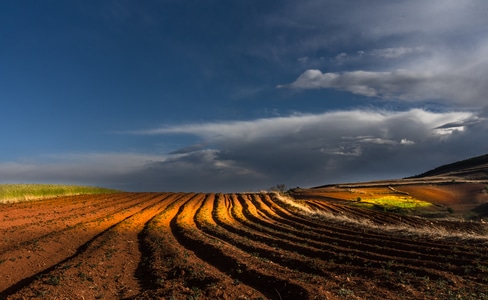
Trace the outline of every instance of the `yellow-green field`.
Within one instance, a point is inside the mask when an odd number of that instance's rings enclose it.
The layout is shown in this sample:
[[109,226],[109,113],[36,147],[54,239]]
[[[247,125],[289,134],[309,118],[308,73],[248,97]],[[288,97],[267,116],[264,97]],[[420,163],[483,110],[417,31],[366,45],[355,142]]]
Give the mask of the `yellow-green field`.
[[112,193],[121,192],[116,190],[98,187],[85,186],[69,185],[47,184],[0,184],[0,203],[7,203],[23,201],[27,201],[59,196],[63,196],[83,194],[91,194]]
[[364,197],[356,198],[356,205],[371,208],[382,208],[385,210],[415,209],[420,208],[424,208],[432,205],[432,203],[416,199],[410,196],[400,195],[382,195],[378,197]]

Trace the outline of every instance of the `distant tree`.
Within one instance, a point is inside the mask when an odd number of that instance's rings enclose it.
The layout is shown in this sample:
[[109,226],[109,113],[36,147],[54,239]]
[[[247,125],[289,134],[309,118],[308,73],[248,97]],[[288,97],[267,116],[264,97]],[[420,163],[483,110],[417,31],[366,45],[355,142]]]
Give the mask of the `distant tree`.
[[284,184],[278,184],[275,186],[271,187],[271,190],[274,191],[279,192],[277,193],[284,194],[286,191],[286,185]]

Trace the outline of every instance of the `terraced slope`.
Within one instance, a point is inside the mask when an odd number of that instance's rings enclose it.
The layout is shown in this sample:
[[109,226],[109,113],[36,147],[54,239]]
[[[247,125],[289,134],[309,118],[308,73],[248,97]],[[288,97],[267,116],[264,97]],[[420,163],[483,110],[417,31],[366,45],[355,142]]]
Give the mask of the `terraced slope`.
[[488,299],[488,228],[483,223],[439,222],[348,206],[317,198],[295,201],[272,194],[122,193],[118,194],[64,197],[35,202],[0,205],[0,299],[24,299],[29,297],[44,299],[450,299]]

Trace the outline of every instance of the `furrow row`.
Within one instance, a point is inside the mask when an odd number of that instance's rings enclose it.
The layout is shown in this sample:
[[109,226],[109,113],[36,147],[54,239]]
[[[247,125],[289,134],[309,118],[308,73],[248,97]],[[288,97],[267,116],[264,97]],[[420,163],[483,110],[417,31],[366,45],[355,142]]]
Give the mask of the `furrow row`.
[[[250,201],[246,194],[239,198],[244,207],[243,213],[245,218],[238,220],[241,224],[258,232],[266,232],[266,236],[278,237],[283,240],[304,244],[315,249],[329,249],[333,252],[340,251],[356,257],[362,257],[369,260],[387,261],[393,260],[402,264],[411,265],[425,268],[438,269],[440,265],[442,270],[447,270],[461,275],[465,273],[465,266],[473,263],[473,261],[468,259],[447,257],[425,254],[426,251],[420,247],[415,251],[408,251],[389,245],[381,247],[377,245],[378,241],[370,241],[364,238],[358,239],[348,239],[340,234],[333,236],[329,236],[319,235],[293,229],[280,227],[276,222],[269,222],[259,216],[257,208],[253,204],[257,201]],[[480,260],[479,265],[485,265]]]
[[[142,200],[149,199],[156,195],[148,193],[140,195],[145,199],[139,199],[135,197],[137,195],[128,195],[112,196],[107,198],[103,197],[95,197],[90,203],[89,207],[80,208],[76,206],[64,213],[57,212],[57,207],[63,206],[70,207],[71,203],[59,203],[53,207],[49,206],[42,209],[43,217],[37,216],[22,225],[11,225],[6,229],[0,231],[0,254],[5,251],[9,251],[18,247],[37,241],[47,235],[52,235],[59,231],[63,231],[82,224],[105,217],[107,215],[120,210],[129,208],[134,205],[138,205]],[[10,220],[3,223],[10,224],[18,224]],[[79,198],[76,195],[74,199]]]
[[[25,284],[26,280],[37,274],[44,272],[67,258],[72,256],[79,252],[79,248],[84,249],[85,245],[96,236],[148,206],[159,200],[154,195],[150,201],[137,201],[137,198],[129,206],[118,207],[117,211],[112,211],[94,220],[78,223],[77,226],[73,226],[60,231],[45,235],[40,238],[27,243],[22,244],[0,255],[0,274],[2,274],[2,280],[0,280],[0,293],[8,288],[15,290],[19,286]],[[18,267],[21,264],[22,268]]]

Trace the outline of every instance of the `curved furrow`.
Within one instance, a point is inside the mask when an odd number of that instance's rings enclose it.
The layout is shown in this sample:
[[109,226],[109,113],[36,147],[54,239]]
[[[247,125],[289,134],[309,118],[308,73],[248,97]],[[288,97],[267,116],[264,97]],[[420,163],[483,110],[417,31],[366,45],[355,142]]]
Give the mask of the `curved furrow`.
[[[467,246],[465,241],[460,238],[459,237],[457,242],[452,240],[447,240],[445,241],[441,238],[431,241],[427,241],[425,239],[417,239],[414,247],[422,246],[426,250],[432,252],[434,256],[450,256],[454,255],[458,259],[472,260],[480,257],[478,253],[473,253],[473,248],[478,248],[482,253],[484,249],[487,249],[486,242],[484,245],[480,243],[477,244],[471,243]],[[373,217],[378,214],[385,215],[389,215],[390,220],[394,218],[393,226],[397,226],[401,228],[398,224],[402,222],[414,230],[418,229],[420,234],[430,229],[427,228],[431,225],[431,221],[425,220],[420,221],[420,218],[407,216],[397,215],[393,213],[373,212],[368,213]],[[412,238],[407,236],[406,238],[389,238],[389,243],[398,243],[407,250],[411,244],[405,244],[404,241],[410,241]],[[379,240],[384,240],[384,235],[372,234],[378,236],[378,238],[374,240],[377,246]],[[488,253],[481,257],[488,260]],[[452,247],[453,243],[457,244],[455,248]],[[371,238],[371,232],[366,235]],[[352,208],[351,209],[356,210],[356,208]],[[448,238],[448,233],[446,235]]]
[[[457,258],[455,261],[451,258],[425,254],[421,251],[406,251],[401,248],[389,246],[381,247],[374,243],[369,243],[363,239],[357,240],[348,240],[338,237],[320,235],[282,227],[274,222],[268,222],[259,216],[255,201],[250,201],[248,195],[242,195],[244,209],[243,213],[246,218],[239,220],[242,224],[259,232],[265,232],[269,235],[280,238],[284,240],[307,244],[318,249],[336,248],[341,251],[347,251],[352,254],[361,257],[369,259],[374,259],[382,261],[393,259],[403,264],[427,267],[433,269],[439,269],[439,264],[442,265],[441,270],[446,270],[446,265],[453,273],[464,274],[464,267],[473,263],[472,260]],[[449,265],[455,265],[456,267]],[[422,248],[417,249],[422,250]]]
[[324,205],[321,203],[317,203],[320,201],[306,200],[301,200],[300,203],[302,203],[308,206],[310,209],[315,210],[321,210],[325,212],[331,213],[335,215],[340,215],[343,213],[334,205]]
[[[487,277],[488,270],[487,249],[486,244],[476,243],[466,243],[462,240],[447,240],[437,239],[432,241],[428,241],[424,238],[420,239],[416,236],[408,235],[402,237],[398,234],[386,232],[382,235],[381,233],[376,233],[369,230],[357,235],[356,238],[362,244],[370,244],[378,247],[378,251],[387,254],[390,248],[401,249],[413,253],[420,253],[419,258],[425,257],[421,253],[428,253],[428,257],[423,259],[431,259],[441,265],[436,269],[447,271],[448,269],[458,276],[468,277],[478,282],[483,283],[488,282]],[[344,232],[342,227],[347,223],[343,223],[339,227],[337,222],[329,222],[337,232]],[[350,238],[351,233],[348,229],[344,238]],[[304,227],[300,230],[316,230],[312,227]],[[289,212],[288,216],[295,217],[293,212]],[[355,225],[348,225],[350,229],[354,229]],[[282,216],[287,214],[284,208]],[[388,239],[388,244],[383,243]]]
[[282,274],[291,271],[275,265],[264,262],[258,258],[250,256],[246,252],[232,245],[196,229],[193,217],[198,209],[198,205],[191,203],[186,203],[180,210],[171,222],[171,228],[173,233],[183,246],[191,250],[198,256],[222,271],[239,280],[260,291],[268,297],[276,297],[277,293],[287,299],[308,299],[313,294],[317,292],[316,287],[301,284],[292,279],[283,279]]
[[195,194],[178,193],[173,195],[165,208],[145,224],[144,230],[140,234],[139,239],[141,243],[141,247],[145,249],[145,258],[140,265],[140,273],[146,272],[146,286],[150,289],[157,288],[159,283],[163,281],[160,279],[165,277],[164,273],[168,272],[164,259],[169,259],[183,251],[171,234],[169,227],[169,222],[177,212],[180,206],[190,200]]
[[[138,194],[131,195],[129,194],[121,194],[119,195],[113,195],[104,203],[99,203],[98,198],[106,199],[107,196],[103,197],[96,197],[91,201],[96,203],[87,209],[76,207],[68,211],[63,215],[57,211],[57,207],[62,206],[70,207],[70,204],[65,204],[61,203],[54,207],[48,207],[43,209],[45,216],[44,218],[36,217],[28,223],[20,226],[12,226],[0,232],[0,255],[5,252],[37,241],[45,236],[51,235],[59,231],[63,231],[75,226],[94,220],[116,211],[132,205],[137,205],[141,200],[134,197]],[[146,192],[143,196],[148,199],[154,196]],[[9,238],[14,235],[16,239]],[[79,196],[72,196],[76,199]],[[84,213],[77,213],[82,210]],[[48,213],[51,213],[51,217],[49,217]],[[11,224],[14,222],[8,222]]]
[[[374,214],[371,214],[371,210],[367,211],[363,211],[363,209],[359,208],[354,208],[333,203],[325,203],[318,201],[310,200],[306,200],[301,203],[308,205],[312,210],[324,212],[331,212],[337,216],[348,216],[348,217],[361,220],[362,219],[367,220],[375,225],[380,225],[391,224],[392,218],[383,216],[381,212],[375,210]],[[399,222],[401,224],[405,224],[410,225],[408,222]],[[393,223],[397,224],[397,222]]]
[[[121,193],[108,195],[73,196],[26,203],[0,205],[1,228],[0,233],[0,299],[46,298],[51,299],[281,299],[484,299],[488,293],[488,245],[480,240],[462,240],[446,231],[446,238],[429,239],[423,230],[428,230],[428,220],[362,209],[312,198],[296,201],[273,194]],[[432,228],[456,228],[451,224],[433,221]],[[462,227],[478,229],[482,235],[482,225]],[[403,228],[409,232],[399,232]]]
[[[436,280],[445,280],[446,282],[455,283],[457,278],[450,275],[416,266],[411,266],[399,265],[392,260],[368,260],[350,253],[349,249],[335,249],[331,251],[313,249],[309,246],[310,240],[302,244],[296,244],[286,239],[275,239],[266,235],[262,235],[258,232],[249,232],[243,229],[242,226],[235,226],[236,222],[241,222],[245,217],[239,212],[242,210],[236,196],[233,196],[234,201],[233,216],[235,221],[226,222],[226,229],[235,232],[238,237],[243,235],[253,242],[251,247],[242,245],[238,238],[231,237],[232,241],[238,246],[243,248],[246,252],[250,252],[272,262],[284,265],[301,273],[308,273],[317,278],[321,278],[334,288],[338,286],[344,286],[344,279],[350,280],[350,276],[357,273],[364,274],[369,274],[378,278],[387,278],[396,273],[403,274],[403,277],[408,277],[411,282],[416,281],[420,287],[421,283],[418,279],[424,277]],[[365,291],[369,287],[363,286],[364,280],[350,281],[357,289]],[[266,244],[272,245],[273,250],[267,249]]]
[[[75,196],[62,196],[60,197],[54,197],[41,199],[33,201],[22,201],[10,203],[0,203],[0,219],[7,220],[14,220],[18,218],[24,218],[24,215],[28,216],[36,213],[38,208],[42,208],[58,203],[60,198],[69,198]],[[84,196],[88,197],[93,196],[99,196],[99,194],[89,195],[83,194],[85,195],[75,195],[79,197]]]
[[84,215],[93,213],[111,206],[115,204],[123,204],[132,201],[141,196],[136,193],[119,193],[115,194],[83,195],[66,196],[55,198],[47,204],[42,204],[43,200],[28,202],[38,204],[33,207],[20,209],[18,214],[14,211],[9,212],[4,218],[5,223],[1,225],[3,229],[8,229],[8,226],[15,226],[15,228],[20,228],[23,226],[28,226],[41,220],[56,220],[75,215],[78,211],[82,210]]
[[342,215],[346,215],[355,218],[368,220],[372,222],[376,225],[408,226],[414,228],[424,227],[429,225],[429,221],[415,217],[401,215],[389,212],[385,212],[381,211],[358,207],[336,203],[330,203],[319,200],[308,199],[302,202],[314,206],[317,210],[328,211],[333,209]]
[[[153,199],[150,201],[137,202],[128,207],[119,207],[117,211],[113,211],[97,219],[86,222],[81,222],[75,226],[67,228],[61,231],[46,235],[30,243],[23,244],[0,255],[0,274],[7,274],[0,281],[0,292],[16,284],[23,279],[32,277],[32,276],[52,267],[67,258],[77,253],[79,248],[81,248],[95,236],[148,206],[157,199],[155,195],[152,195]],[[18,268],[19,264],[24,267]]]
[[[245,226],[252,227],[257,231],[253,233],[256,238],[265,243],[272,243],[276,245],[282,243],[286,247],[294,247],[288,250],[297,252],[303,255],[307,255],[314,259],[323,258],[334,259],[343,264],[348,264],[362,269],[366,265],[370,268],[384,268],[388,263],[390,270],[414,273],[421,276],[428,276],[432,278],[440,278],[441,276],[437,269],[438,264],[434,263],[429,260],[414,260],[402,255],[394,250],[387,249],[379,252],[377,247],[373,253],[364,249],[362,243],[351,241],[347,246],[343,247],[328,243],[320,243],[316,242],[316,238],[309,239],[297,238],[291,238],[276,232],[270,231],[265,234],[267,227],[256,227],[245,219],[255,219],[250,210],[251,201],[247,201],[243,198],[239,196],[243,209],[240,216],[235,215],[238,221]],[[341,253],[344,254],[338,257],[331,258],[331,253]],[[281,237],[281,239],[275,239],[276,236]],[[270,235],[274,239],[269,239]],[[280,241],[286,241],[284,244]]]
[[348,240],[352,240],[361,239],[365,242],[371,241],[373,245],[386,246],[385,241],[388,241],[387,245],[391,246],[408,251],[415,251],[423,247],[427,252],[436,255],[448,256],[453,254],[453,249],[456,256],[468,259],[474,259],[480,256],[477,254],[473,256],[470,253],[471,247],[465,247],[462,242],[458,242],[454,250],[452,246],[452,241],[444,243],[440,240],[436,240],[428,241],[424,238],[415,237],[415,243],[412,243],[412,236],[405,235],[403,238],[398,232],[379,231],[381,228],[376,229],[372,228],[367,225],[359,226],[359,224],[351,223],[345,220],[341,221],[327,218],[316,219],[308,218],[301,216],[299,210],[294,208],[286,208],[272,200],[269,195],[263,195],[260,199],[274,211],[279,217],[280,222],[285,223],[305,232],[313,232],[322,235],[339,235]]
[[[238,213],[240,206],[236,201],[233,206],[233,212],[228,216],[223,215],[219,210],[219,204],[216,205],[213,214],[213,220],[210,227],[200,223],[201,228],[208,233],[225,241],[257,257],[272,261],[285,267],[315,274],[328,275],[317,267],[315,259],[320,258],[325,260],[335,258],[336,254],[332,252],[327,252],[326,250],[304,247],[292,240],[285,240],[278,236],[278,238],[270,232],[263,231],[248,227]],[[291,252],[300,253],[300,261],[286,256]],[[304,260],[313,261],[313,268],[306,264]]]
[[[243,199],[243,203],[244,209],[243,213],[247,219],[240,220],[241,223],[258,231],[264,232],[264,231],[273,236],[277,236],[283,239],[294,241],[312,246],[318,249],[330,248],[331,245],[341,251],[355,251],[359,254],[368,251],[375,253],[380,249],[385,249],[374,244],[374,246],[363,243],[363,241],[347,240],[338,236],[321,235],[282,227],[275,222],[267,222],[261,218],[258,213],[257,207],[254,206],[255,202]],[[411,253],[400,249],[388,248],[386,254],[388,259],[395,258],[413,258],[417,259],[424,254],[418,253]],[[435,257],[428,257],[424,260],[430,260]],[[372,259],[373,257],[367,257]]]
[[[348,239],[348,237],[341,236],[341,233],[336,233],[336,238],[343,241],[341,245],[347,248],[359,248],[355,250],[361,252],[364,244],[367,247],[369,243],[373,248],[373,256],[377,256],[379,252],[387,256],[393,256],[387,263],[389,267],[395,266],[401,268],[401,266],[396,266],[397,264],[395,257],[399,258],[400,262],[410,262],[406,268],[417,269],[416,272],[430,272],[439,273],[434,270],[436,270],[444,272],[448,270],[454,275],[459,276],[465,275],[473,269],[482,270],[481,275],[477,275],[477,281],[486,282],[482,275],[486,273],[484,270],[488,269],[485,265],[484,261],[480,259],[480,253],[478,252],[472,255],[478,255],[476,260],[470,260],[465,258],[461,255],[454,259],[452,251],[445,257],[433,255],[426,257],[422,253],[433,249],[419,247],[410,239],[404,239],[402,243],[393,247],[390,245],[384,245],[383,241],[387,240],[390,236],[383,236],[383,240],[378,240],[372,241],[367,238],[359,236],[355,239]],[[313,228],[302,227],[296,230],[302,231],[305,237],[311,231],[318,231]],[[408,253],[412,252],[412,255],[407,255],[403,256],[398,252],[406,251],[401,248],[408,244]],[[329,233],[321,238],[328,240],[334,235]],[[425,265],[425,267],[429,267],[430,271],[426,269],[418,270],[420,265]],[[366,258],[371,254],[369,253],[363,253],[358,256]],[[332,242],[338,245],[340,243]],[[291,221],[289,225],[293,224]]]
[[[210,299],[218,299],[259,298],[264,296],[254,289],[231,278],[225,273],[216,268],[212,264],[196,255],[190,250],[186,248],[177,240],[177,236],[173,235],[171,224],[185,205],[201,206],[203,195],[190,194],[182,196],[148,223],[144,231],[142,238],[146,251],[146,260],[143,269],[151,275],[147,279],[149,283],[146,291],[133,298],[142,299],[154,298],[195,299],[202,297]],[[187,218],[194,217],[188,214]]]
[[78,195],[49,198],[33,201],[25,202],[23,206],[12,209],[2,209],[0,212],[0,218],[7,222],[0,223],[0,229],[8,229],[10,224],[14,224],[16,228],[27,225],[27,226],[36,221],[45,219],[49,220],[62,218],[64,214],[70,215],[74,212],[81,209],[86,209],[86,202],[97,203],[91,207],[93,212],[101,208],[108,207],[112,205],[116,202],[130,201],[140,196],[134,193],[118,193],[113,194]]
[[[275,239],[272,242],[271,239],[258,241],[256,233],[249,233],[239,227],[235,228],[236,221],[225,220],[225,218],[215,214],[216,220],[219,225],[225,226],[227,230],[235,232],[238,237],[242,235],[252,241],[252,245],[259,243],[260,247],[256,246],[249,248],[249,246],[243,248],[246,252],[250,252],[266,260],[285,265],[301,273],[310,273],[315,280],[325,280],[330,289],[334,289],[338,286],[344,287],[346,278],[349,283],[365,291],[369,288],[367,287],[362,287],[363,281],[360,280],[355,282],[349,280],[349,276],[358,272],[371,274],[378,278],[390,276],[391,270],[384,274],[385,270],[382,268],[380,273],[375,272],[375,263],[370,261],[368,262],[356,257],[347,255],[341,251],[331,252],[331,255],[325,255],[326,251],[319,251],[311,249],[305,244],[298,248],[287,240]],[[415,274],[428,274],[437,279],[441,278],[446,279],[442,275],[426,272],[420,269],[416,269]],[[273,250],[265,249],[266,243],[269,243]],[[398,269],[395,265],[390,265],[389,268],[394,269]],[[232,242],[236,243],[237,238],[231,237]],[[387,264],[376,263],[376,266],[383,266]]]
[[[276,203],[271,199],[269,195],[260,195],[259,197],[255,197],[255,203],[262,203],[259,208],[267,207],[272,213],[267,215],[279,224],[294,228],[299,232],[312,233],[320,236],[333,237],[343,241],[347,241],[365,238],[369,239],[376,239],[380,242],[375,244],[376,245],[382,246],[385,239],[384,234],[379,234],[375,232],[371,232],[366,226],[362,228],[357,227],[356,224],[349,224],[345,221],[340,223],[334,219],[330,220],[326,218],[319,220],[308,217],[303,217],[297,209],[293,210],[286,209]],[[403,247],[404,239],[397,239],[396,241]],[[408,244],[404,246],[408,248]],[[392,242],[390,239],[388,243]]]
[[[204,214],[197,213],[195,222],[198,228],[208,234],[234,246],[252,255],[272,262],[283,266],[290,269],[313,274],[319,274],[323,276],[327,276],[327,274],[317,266],[317,262],[315,258],[320,257],[325,259],[325,251],[300,247],[294,247],[293,243],[288,242],[255,232],[248,230],[243,226],[239,226],[237,222],[231,221],[219,212],[219,203],[214,206],[213,218],[210,219]],[[302,256],[300,260],[288,256],[290,251],[300,252]],[[308,253],[312,253],[312,258],[303,256]],[[310,262],[304,264],[304,259]],[[331,258],[333,254],[329,253]]]
[[[133,296],[141,291],[136,273],[136,269],[141,259],[137,238],[139,233],[147,222],[167,205],[166,199],[171,195],[162,193],[151,199],[140,197],[141,202],[148,202],[148,206],[142,208],[138,211],[100,233],[87,243],[79,248],[76,254],[68,258],[48,271],[34,276],[38,278],[15,294],[15,297],[32,297],[41,292],[53,299],[80,298],[90,298],[119,299],[124,297]],[[96,286],[92,282],[97,282]],[[59,290],[59,286],[64,287]]]
[[[40,220],[35,223],[29,224],[28,229],[20,230],[13,229],[3,232],[4,236],[7,236],[0,243],[0,255],[18,248],[27,246],[31,244],[36,244],[42,238],[51,236],[59,232],[70,230],[74,227],[80,226],[87,222],[100,219],[111,213],[128,208],[131,206],[138,205],[140,201],[132,197],[128,198],[115,196],[115,200],[113,204],[102,207],[97,204],[94,204],[97,208],[90,212],[91,216],[87,219],[87,213],[79,213],[73,212],[60,222],[54,222],[51,220]],[[150,194],[145,194],[146,198],[154,197]],[[15,236],[15,239],[9,239],[8,236]],[[116,200],[120,198],[124,200],[122,202]],[[52,211],[49,207],[47,211]]]

